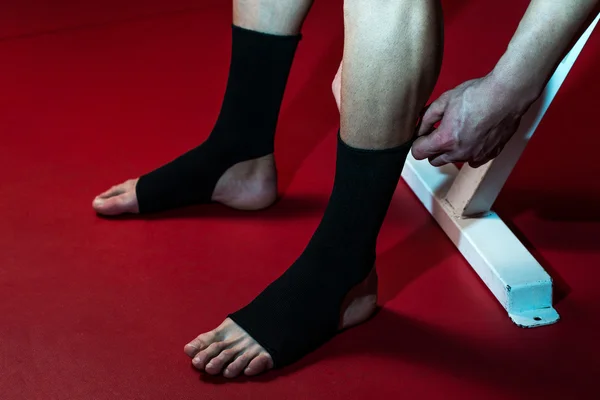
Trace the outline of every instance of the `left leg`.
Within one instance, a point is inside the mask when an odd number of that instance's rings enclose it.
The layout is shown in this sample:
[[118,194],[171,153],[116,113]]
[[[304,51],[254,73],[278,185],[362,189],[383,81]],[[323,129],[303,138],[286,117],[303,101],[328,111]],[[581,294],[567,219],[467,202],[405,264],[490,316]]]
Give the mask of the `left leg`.
[[125,213],[149,213],[196,204],[218,202],[235,209],[248,210],[259,210],[268,207],[275,201],[277,194],[276,170],[273,153],[274,139],[279,112],[288,76],[300,37],[301,26],[312,4],[312,0],[233,0],[232,49],[228,80],[220,112],[209,136],[203,143],[174,160],[151,172],[113,187],[95,198],[93,204],[94,209],[101,215],[117,215]]
[[375,246],[377,237],[410,147],[418,113],[431,93],[440,68],[441,54],[441,10],[437,0],[345,0],[345,41],[342,83],[341,132],[338,144],[336,174],[333,191],[321,223],[304,252],[290,268],[251,303],[228,318],[215,330],[201,335],[186,346],[185,351],[193,360],[194,366],[211,374],[223,373],[227,378],[243,373],[253,375],[275,366],[283,366],[295,361],[322,344],[343,328],[362,322],[374,311],[376,300]]

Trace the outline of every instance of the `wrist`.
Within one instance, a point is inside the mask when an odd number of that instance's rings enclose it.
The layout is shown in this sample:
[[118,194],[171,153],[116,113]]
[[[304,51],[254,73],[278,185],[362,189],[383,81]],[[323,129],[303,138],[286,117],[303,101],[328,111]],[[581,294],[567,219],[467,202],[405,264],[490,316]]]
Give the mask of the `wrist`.
[[513,104],[517,110],[524,113],[529,107],[541,94],[547,81],[540,79],[533,79],[510,68],[498,64],[486,77],[489,81],[495,95],[500,97]]

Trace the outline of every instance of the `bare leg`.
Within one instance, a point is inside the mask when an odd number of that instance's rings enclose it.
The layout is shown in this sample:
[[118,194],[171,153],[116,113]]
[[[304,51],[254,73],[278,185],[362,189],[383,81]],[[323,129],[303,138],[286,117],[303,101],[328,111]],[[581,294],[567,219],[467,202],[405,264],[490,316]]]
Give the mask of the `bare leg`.
[[233,23],[238,26],[251,30],[278,35],[293,35],[298,34],[314,0],[235,0],[233,6]]
[[[275,165],[273,155],[271,154],[259,158],[241,162],[232,166],[222,175],[213,192],[212,200],[222,203],[236,209],[253,210],[265,208],[275,200],[277,194]],[[284,36],[295,35],[299,33],[303,22],[314,0],[235,0],[234,4],[233,23],[237,26],[250,30],[265,33]],[[125,213],[138,213],[139,209],[136,194],[136,188],[139,178],[135,178],[115,186],[95,198],[93,204],[94,209],[100,214],[109,215],[115,215]]]
[[344,50],[341,96],[341,130],[343,140],[353,146],[361,148],[381,149],[395,146],[406,142],[412,137],[418,113],[431,94],[441,66],[442,46],[442,18],[440,5],[436,0],[402,1],[390,1],[346,0],[345,5],[346,40]]
[[[354,147],[369,149],[386,149],[409,141],[413,133],[418,113],[432,91],[440,69],[442,40],[441,11],[437,0],[398,0],[394,1],[346,0],[345,7],[346,36],[342,82],[341,130],[343,141]],[[227,377],[233,377],[243,372],[248,375],[254,375],[273,367],[272,356],[248,334],[228,317],[217,329],[198,336],[185,347],[185,353],[192,357],[194,366],[211,374],[223,373]],[[362,322],[375,310],[377,279],[374,268],[364,281],[349,291],[340,310],[340,327],[347,327]]]

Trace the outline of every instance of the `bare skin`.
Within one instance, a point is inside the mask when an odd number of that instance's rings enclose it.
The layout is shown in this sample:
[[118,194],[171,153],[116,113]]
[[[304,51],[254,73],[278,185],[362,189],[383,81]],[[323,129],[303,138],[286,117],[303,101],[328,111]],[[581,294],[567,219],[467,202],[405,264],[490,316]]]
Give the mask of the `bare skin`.
[[[403,144],[411,139],[419,112],[433,89],[441,63],[441,10],[436,0],[427,0],[416,2],[409,0],[400,0],[393,2],[373,2],[369,0],[345,0],[345,26],[344,67],[339,74],[341,113],[341,133],[343,141],[356,148],[373,149],[385,149]],[[212,331],[202,334],[185,346],[184,350],[196,368],[210,374],[221,374],[229,378],[244,374],[250,376],[264,372],[273,367],[273,360],[266,350],[247,333],[230,319],[226,319],[223,323]],[[375,311],[377,295],[377,278],[374,268],[367,279],[349,291],[340,310],[340,329],[348,328],[365,321]]]
[[[439,69],[440,54],[431,54],[441,42],[432,26],[442,26],[436,19],[440,14],[430,7],[434,1],[411,2],[400,0],[393,2],[373,2],[369,0],[347,0],[346,37],[347,42],[344,53],[344,68],[340,67],[333,84],[333,91],[340,108],[343,140],[355,147],[380,149],[406,142],[411,135],[419,111],[430,93]],[[202,334],[185,346],[184,350],[195,367],[210,374],[222,374],[230,379],[241,374],[252,376],[273,368],[272,358],[251,336],[231,320],[227,318],[221,325],[209,332]],[[234,166],[223,175],[213,195],[214,200],[235,208],[248,209],[259,209],[273,201],[267,194],[273,192],[275,171],[272,156],[268,156],[264,165],[254,160]],[[236,0],[234,4],[234,20],[238,19],[237,25],[277,34],[294,33],[298,31],[312,1],[302,0]],[[340,310],[340,330],[350,327],[367,320],[376,308],[377,276],[374,268],[369,276],[349,292]],[[130,180],[97,197],[94,206],[107,213],[137,212],[137,202],[134,191],[137,180]],[[596,0],[571,0],[572,5],[598,4]],[[514,75],[514,65],[505,62],[508,75]],[[535,76],[544,76],[528,66],[520,72],[529,71]],[[432,107],[430,120],[443,118],[444,113],[436,117],[433,112],[436,107]],[[554,2],[538,0],[535,5],[553,5]],[[426,143],[424,135],[417,144],[417,148]],[[271,26],[269,21],[278,21],[278,26]],[[415,20],[405,19],[407,15],[415,16]],[[437,133],[427,132],[433,139]]]
[[[192,360],[192,364],[198,369],[212,375],[222,374],[227,378],[234,378],[242,374],[252,376],[262,373],[274,367],[273,360],[267,351],[261,346],[246,332],[227,317],[222,324],[212,331],[201,334],[184,347],[184,351]],[[339,329],[343,330],[359,324],[365,321],[374,313],[377,306],[377,274],[374,267],[368,277],[348,293],[340,311],[340,318]]]
[[[407,32],[388,32],[386,28],[436,25],[434,9],[427,9],[426,18],[411,26],[412,21],[393,24],[383,22],[364,31],[352,25],[358,22],[364,23],[382,7],[380,3],[349,0],[345,3],[359,4],[359,18],[347,18],[346,42],[352,42],[353,46],[345,45],[343,62],[331,87],[341,112],[343,140],[357,147],[384,148],[406,141],[415,123],[415,116],[431,91],[435,76],[439,73],[438,56],[426,52],[442,42],[432,37],[436,33],[430,29],[417,33],[409,28]],[[214,330],[200,336],[186,346],[185,351],[192,358],[194,366],[211,374],[223,373],[228,378],[240,374],[255,375],[273,367],[272,359],[263,348],[231,320],[227,319]],[[350,327],[367,319],[375,309],[376,293],[376,275],[374,270],[368,279],[350,292],[340,312],[340,328]],[[421,138],[414,149],[418,152],[425,149],[427,135],[431,134],[431,140],[444,131],[430,132],[433,123],[452,114],[437,111],[450,108],[447,101],[437,100],[438,107],[432,106],[421,128]],[[571,15],[562,26],[574,31],[593,5],[597,4],[597,0],[571,0],[570,5]],[[527,66],[521,69],[514,66],[521,61],[529,65],[529,58],[518,55],[515,63],[501,61],[499,70],[508,71],[508,76],[531,73],[543,81],[548,75]],[[562,3],[559,8],[552,1],[534,0],[528,14],[561,16],[565,16]],[[485,147],[483,154],[469,153],[466,161],[480,163],[496,155],[497,149],[501,149],[502,141],[497,141],[491,146]],[[406,14],[423,12],[423,2],[410,2],[402,11]],[[555,42],[543,48],[554,53],[556,62],[565,48],[556,48]],[[540,20],[540,25],[556,33],[556,24],[549,24],[542,18],[529,18],[529,22]],[[535,47],[541,48],[535,35],[523,35],[539,44],[522,47],[526,52]],[[380,46],[382,41],[393,40],[395,44],[384,51]],[[396,10],[388,9],[378,16],[382,21]],[[482,148],[479,141],[466,142],[474,148]],[[529,90],[538,94],[542,86],[538,85]],[[464,93],[457,90],[453,95],[459,99]],[[508,120],[509,131],[514,130],[515,124]],[[521,79],[520,82],[532,83],[533,79]],[[548,66],[547,57],[538,57]],[[505,86],[511,82],[509,78],[502,80]],[[367,68],[378,73],[365,74]],[[521,29],[536,34],[536,29]],[[402,63],[401,67],[394,72],[398,62]],[[439,165],[449,161],[440,158]],[[519,48],[517,40],[511,48]],[[521,26],[527,26],[527,16]],[[411,49],[407,43],[418,46]],[[568,34],[558,36],[569,39]],[[368,39],[379,39],[373,43]],[[447,152],[454,149],[441,149]]]
[[[260,158],[239,163],[231,167],[222,175],[215,188],[211,199],[232,208],[242,210],[259,210],[269,207],[276,199],[277,193],[275,164],[273,155],[271,154]],[[233,23],[237,26],[260,32],[278,35],[295,35],[299,33],[305,18],[312,5],[313,0],[233,0]],[[96,212],[103,215],[111,216],[127,213],[139,213],[135,187],[139,178],[128,180],[111,188],[98,196],[93,201],[92,206]]]
[[[478,167],[497,157],[516,131],[522,117],[531,105],[539,96],[553,72],[579,31],[589,24],[590,16],[595,16],[600,10],[600,0],[566,0],[558,2],[551,0],[532,0],[506,51],[492,71],[484,77],[468,81],[446,92],[433,102],[424,114],[418,139],[412,149],[415,159],[428,159],[433,166],[440,166],[454,162],[467,162],[473,167]],[[439,128],[434,127],[439,121]]]
[[[235,209],[244,210],[259,210],[269,207],[277,198],[277,178],[273,154],[261,158],[243,162],[236,164],[227,170],[218,181],[212,196],[212,200]],[[111,216],[127,213],[139,213],[135,187],[139,178],[128,180],[109,189],[95,198],[92,205],[95,211],[102,215]]]

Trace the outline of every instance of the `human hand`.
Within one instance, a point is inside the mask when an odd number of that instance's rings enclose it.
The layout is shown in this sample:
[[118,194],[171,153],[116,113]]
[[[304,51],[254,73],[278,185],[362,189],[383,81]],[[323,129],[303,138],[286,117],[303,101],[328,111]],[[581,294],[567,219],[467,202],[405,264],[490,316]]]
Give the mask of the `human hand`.
[[[497,84],[490,75],[483,78],[468,81],[443,94],[428,107],[424,111],[418,133],[418,138],[412,148],[412,154],[417,160],[428,159],[433,166],[440,166],[453,162],[468,162],[474,169],[498,156],[506,144],[516,131],[522,117],[533,100],[517,90],[512,90]],[[440,121],[439,127],[433,127]]]

